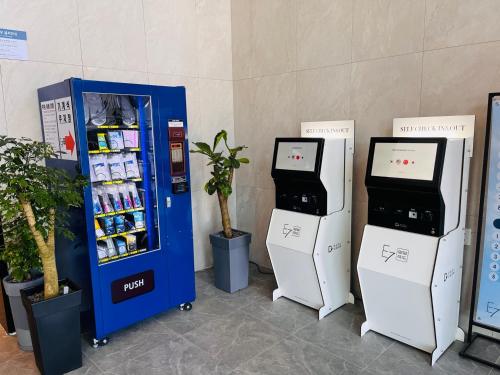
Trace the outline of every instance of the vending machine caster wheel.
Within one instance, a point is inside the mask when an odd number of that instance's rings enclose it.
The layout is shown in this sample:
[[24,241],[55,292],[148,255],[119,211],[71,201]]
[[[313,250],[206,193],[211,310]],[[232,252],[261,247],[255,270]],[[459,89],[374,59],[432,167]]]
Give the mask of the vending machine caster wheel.
[[105,346],[109,341],[109,339],[108,338],[104,338],[101,340],[100,340],[93,338],[92,342],[92,346],[93,348],[97,348],[101,346]]
[[188,311],[192,310],[192,304],[188,302],[186,303],[182,303],[184,304],[179,305],[179,310],[184,311]]

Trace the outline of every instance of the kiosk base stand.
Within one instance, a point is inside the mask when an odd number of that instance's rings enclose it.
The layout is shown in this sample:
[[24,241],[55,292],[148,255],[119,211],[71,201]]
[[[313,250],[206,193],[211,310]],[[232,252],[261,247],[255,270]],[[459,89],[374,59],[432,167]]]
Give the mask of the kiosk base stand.
[[[495,362],[498,358],[492,360],[488,359],[481,356],[480,353],[485,352],[482,350],[474,350],[474,344],[476,340],[479,342],[483,340],[489,342],[491,346],[491,344],[496,345],[496,352],[500,354],[500,341],[490,336],[485,335],[477,333],[472,334],[472,336],[469,336],[469,340],[462,350],[459,352],[460,356],[465,357],[492,367],[500,370],[500,363]],[[474,354],[470,352],[473,351],[480,354]]]

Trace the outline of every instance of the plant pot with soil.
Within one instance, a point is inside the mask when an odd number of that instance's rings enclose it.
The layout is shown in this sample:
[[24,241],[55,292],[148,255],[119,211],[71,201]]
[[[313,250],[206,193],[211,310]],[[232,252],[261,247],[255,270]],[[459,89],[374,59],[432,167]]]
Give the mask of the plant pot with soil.
[[216,287],[230,293],[248,287],[249,249],[252,234],[232,228],[228,207],[228,199],[232,192],[232,183],[235,169],[239,168],[242,164],[249,164],[249,159],[242,157],[238,157],[238,153],[244,150],[246,146],[229,147],[227,143],[227,134],[226,130],[221,130],[214,138],[213,146],[200,142],[195,142],[196,149],[191,150],[192,153],[199,153],[208,157],[209,161],[207,165],[212,167],[211,177],[204,187],[205,191],[210,195],[217,194],[220,208],[223,230],[209,235],[212,246],[214,264],[215,282]]
[[[55,257],[55,231],[70,238],[74,236],[67,228],[67,212],[70,207],[79,207],[82,203],[82,187],[87,183],[82,176],[71,177],[65,171],[44,166],[44,159],[57,157],[50,145],[25,138],[18,139],[0,136],[0,163],[2,170],[0,177],[0,211],[4,231],[5,245],[0,251],[0,256],[9,266],[10,274],[4,284],[12,304],[11,294],[19,292],[20,296],[14,302],[25,304],[24,315],[28,317],[28,323],[37,365],[42,374],[63,373],[81,367],[80,310],[81,290],[67,279],[60,288]],[[33,277],[37,269],[43,271],[43,277]],[[18,322],[15,317],[16,331],[19,331]],[[33,281],[32,285],[26,285],[27,279]]]

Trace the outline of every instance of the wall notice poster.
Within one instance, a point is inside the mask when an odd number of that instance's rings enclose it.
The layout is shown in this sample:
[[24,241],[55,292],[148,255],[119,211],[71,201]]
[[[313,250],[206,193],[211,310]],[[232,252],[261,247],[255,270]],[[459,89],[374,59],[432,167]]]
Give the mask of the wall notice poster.
[[41,109],[42,124],[43,128],[45,142],[51,145],[62,160],[77,160],[75,133],[72,104],[71,97],[65,97],[46,101],[40,103]]
[[477,298],[474,319],[476,322],[496,329],[500,329],[500,95],[492,98],[490,118],[489,160],[485,160],[487,171],[487,183],[484,194],[484,206],[483,227],[481,255],[478,271],[478,279]]
[[0,59],[11,59],[26,60],[28,59],[27,42],[27,35],[25,31],[5,29],[0,28]]

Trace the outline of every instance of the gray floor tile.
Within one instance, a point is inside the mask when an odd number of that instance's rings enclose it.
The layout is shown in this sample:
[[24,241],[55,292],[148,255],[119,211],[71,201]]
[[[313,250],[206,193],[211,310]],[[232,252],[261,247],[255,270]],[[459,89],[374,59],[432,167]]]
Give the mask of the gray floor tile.
[[308,374],[315,375],[330,374],[334,375],[339,374],[345,375],[350,374],[360,373],[361,369],[338,357],[334,356],[329,352],[309,343],[294,337],[284,339],[259,355],[239,366],[233,373],[235,375],[279,375],[283,374],[298,375]]
[[258,320],[242,312],[238,311],[231,315],[210,321],[203,325],[187,333],[184,337],[209,353],[216,359],[217,363],[226,365],[232,369],[256,355],[277,342],[287,334],[266,323]]
[[[361,303],[345,305],[319,322],[316,311],[284,298],[272,303],[272,292],[276,285],[273,275],[261,275],[251,266],[249,287],[234,294],[224,292],[214,287],[212,270],[196,273],[197,298],[191,312],[172,310],[112,335],[110,343],[106,346],[94,349],[84,342],[84,366],[73,374],[97,375],[102,373],[109,375],[136,374],[232,374],[237,375],[260,374],[303,374],[382,375],[400,374],[475,375],[500,375],[499,371],[459,357],[460,344],[455,343],[431,369],[429,355],[372,332],[360,338],[360,326],[365,319]],[[494,357],[498,355],[495,348],[485,345],[475,349]]]
[[82,367],[76,370],[72,371],[67,374],[71,375],[101,375],[102,373],[84,354],[82,357]]
[[285,298],[281,298],[273,302],[271,298],[262,298],[254,303],[245,307],[244,306],[244,311],[255,318],[265,321],[276,327],[289,333],[293,333],[310,323],[318,321],[318,311],[292,301]]
[[253,303],[257,302],[257,300],[265,298],[270,300],[272,297],[272,292],[265,290],[263,286],[251,280],[248,287],[232,293],[225,292],[217,288],[212,284],[205,283],[200,286],[200,292],[199,296],[201,299],[214,297],[223,302],[231,305],[231,309],[241,308]]
[[489,375],[491,368],[480,363],[459,356],[459,352],[463,347],[463,343],[456,341],[443,355],[434,366],[443,370],[448,374],[465,375]]
[[191,311],[187,311],[171,310],[159,315],[155,317],[156,320],[170,329],[180,334],[184,334],[200,326],[213,319],[216,319],[230,314],[236,309],[229,304],[214,297],[201,297],[192,303],[193,307]]
[[295,335],[305,340],[316,344],[336,355],[363,368],[367,366],[392,345],[393,341],[381,335],[371,332],[360,338],[359,323],[362,319],[358,316],[350,315],[346,312],[342,310],[337,310],[319,322],[310,324],[304,328],[298,331]]
[[148,345],[148,349],[141,355],[132,359],[127,360],[117,367],[110,369],[112,373],[117,375],[142,374],[168,374],[191,375],[224,375],[229,373],[231,370],[223,365],[218,365],[216,361],[206,352],[179,336],[173,338],[162,335],[152,335],[149,340]]
[[443,369],[437,366],[431,367],[430,363],[431,359],[429,354],[414,348],[395,341],[393,345],[379,357],[369,365],[369,368],[379,374],[394,375],[404,375],[408,374],[421,375],[449,375]]
[[173,339],[177,337],[173,332],[171,332],[160,324],[154,324],[154,322],[147,321],[146,323],[137,325],[114,334],[107,345],[95,349],[87,345],[84,348],[84,354],[103,371],[108,371],[118,366],[128,360],[133,359],[143,354],[148,348],[153,329],[156,325],[158,331],[161,332],[165,340]]

